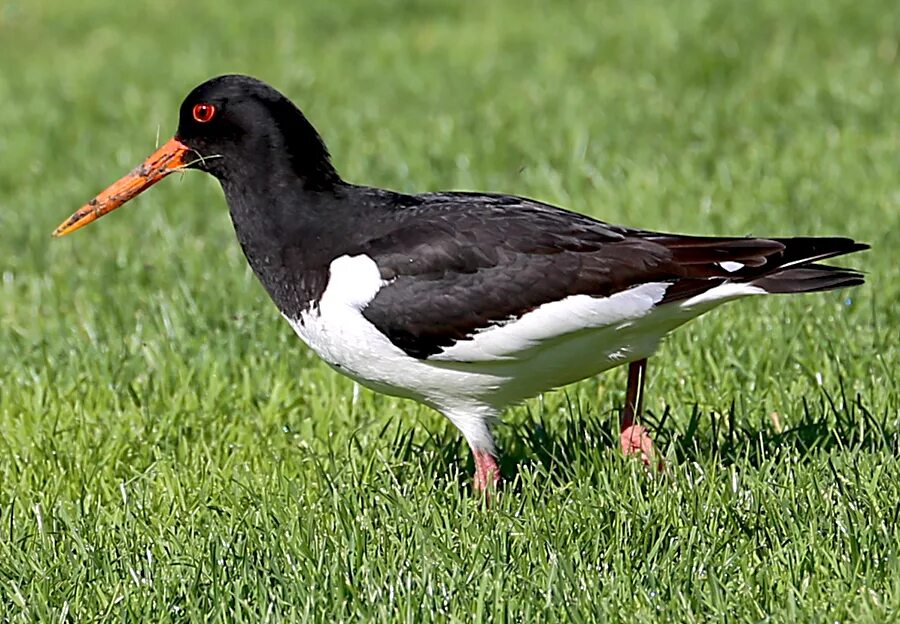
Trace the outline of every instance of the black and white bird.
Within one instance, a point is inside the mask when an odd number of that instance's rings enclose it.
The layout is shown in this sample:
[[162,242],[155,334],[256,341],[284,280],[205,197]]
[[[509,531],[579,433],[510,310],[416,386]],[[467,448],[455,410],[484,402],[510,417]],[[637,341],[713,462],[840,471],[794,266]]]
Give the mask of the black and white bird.
[[621,365],[630,365],[621,440],[623,450],[655,462],[651,440],[634,419],[639,412],[646,361],[668,332],[727,301],[753,295],[814,292],[863,284],[861,273],[818,263],[822,260],[865,249],[869,246],[841,237],[758,238],[685,236],[618,226],[523,197],[463,192],[409,194],[346,183],[333,168],[326,145],[296,105],[269,85],[248,76],[225,75],[200,84],[183,101],[176,136],[59,226],[53,235],[62,236],[115,209],[167,175],[188,168],[209,172],[221,182],[241,248],[257,277],[298,336],[334,369],[377,391],[417,400],[443,413],[462,433],[475,455],[475,487],[485,489],[499,481],[499,473],[490,426],[506,406]]

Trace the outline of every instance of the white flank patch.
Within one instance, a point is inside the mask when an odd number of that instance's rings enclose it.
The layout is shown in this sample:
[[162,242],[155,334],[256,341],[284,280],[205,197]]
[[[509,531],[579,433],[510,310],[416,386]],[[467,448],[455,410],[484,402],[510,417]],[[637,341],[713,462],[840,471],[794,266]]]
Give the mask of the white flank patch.
[[604,328],[630,323],[647,315],[664,296],[669,284],[660,282],[643,284],[615,294],[609,297],[595,297],[587,295],[573,295],[561,300],[545,304],[515,320],[479,331],[471,339],[458,342],[430,359],[439,361],[480,362],[516,359],[524,353],[561,337],[586,330]]

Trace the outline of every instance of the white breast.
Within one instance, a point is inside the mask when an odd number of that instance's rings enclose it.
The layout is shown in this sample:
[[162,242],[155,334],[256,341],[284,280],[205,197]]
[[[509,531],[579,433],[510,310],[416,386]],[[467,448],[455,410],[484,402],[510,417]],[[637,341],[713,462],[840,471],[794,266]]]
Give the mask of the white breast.
[[382,280],[376,263],[367,255],[343,256],[331,262],[329,281],[318,305],[304,312],[296,319],[285,317],[297,334],[326,362],[340,372],[372,388],[385,393],[417,399],[437,407],[459,396],[488,393],[497,383],[493,376],[460,370],[444,369],[409,356],[395,345],[362,315],[362,311],[386,283]]

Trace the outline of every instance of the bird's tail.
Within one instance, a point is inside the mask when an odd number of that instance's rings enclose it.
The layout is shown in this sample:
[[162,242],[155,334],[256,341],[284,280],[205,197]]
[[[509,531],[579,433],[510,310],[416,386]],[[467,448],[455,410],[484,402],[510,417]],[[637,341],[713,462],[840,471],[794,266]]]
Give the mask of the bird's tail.
[[820,261],[867,249],[869,245],[841,237],[749,238],[725,238],[681,237],[670,235],[654,235],[653,240],[667,246],[684,275],[667,289],[663,302],[682,301],[689,303],[720,301],[750,294],[771,293],[775,294],[815,292],[864,284],[864,275],[856,270],[819,264]]
[[867,249],[869,245],[846,238],[833,237],[829,238],[799,237],[795,238],[773,239],[785,246],[782,252],[768,257],[765,265],[756,269],[759,273],[746,282],[773,294],[817,292],[860,285],[864,283],[864,275],[856,270],[820,264],[819,261]]

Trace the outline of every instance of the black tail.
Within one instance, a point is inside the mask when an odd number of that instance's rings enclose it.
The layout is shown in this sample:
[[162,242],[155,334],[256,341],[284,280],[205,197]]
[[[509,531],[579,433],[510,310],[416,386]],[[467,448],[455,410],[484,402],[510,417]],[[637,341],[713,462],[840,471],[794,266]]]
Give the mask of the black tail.
[[746,281],[772,294],[815,292],[860,285],[864,283],[864,276],[859,271],[815,263],[822,260],[868,249],[869,245],[846,238],[825,238],[799,237],[797,238],[773,239],[785,246],[782,251],[769,257],[765,265],[759,268],[757,276]]
[[771,294],[816,292],[862,285],[865,281],[862,273],[850,269],[818,264],[807,264],[795,268],[791,268],[779,271],[771,275],[753,280],[749,282]]
[[769,293],[794,293],[815,292],[864,284],[864,275],[856,270],[817,264],[822,260],[868,249],[869,245],[844,237],[748,238],[721,238],[687,237],[664,234],[651,234],[649,238],[667,247],[683,275],[667,289],[663,302],[683,300],[725,283],[744,283],[759,287]]

